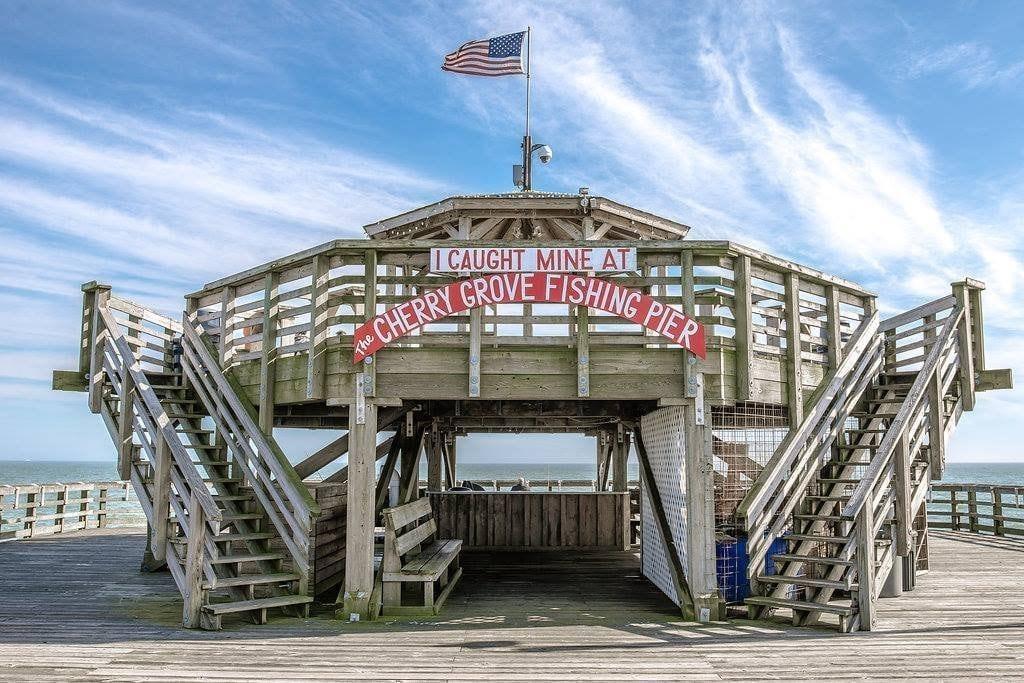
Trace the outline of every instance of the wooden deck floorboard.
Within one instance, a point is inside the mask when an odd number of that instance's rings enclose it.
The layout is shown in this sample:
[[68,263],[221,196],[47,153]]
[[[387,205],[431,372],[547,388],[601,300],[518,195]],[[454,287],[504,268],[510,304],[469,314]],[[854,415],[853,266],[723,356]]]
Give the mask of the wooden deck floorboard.
[[464,679],[525,680],[596,679],[933,678],[1019,676],[1024,672],[1024,542],[933,531],[932,571],[920,577],[916,592],[880,602],[879,630],[847,636],[770,622],[735,621],[701,626],[679,622],[671,605],[640,576],[634,560],[626,554],[611,556],[539,554],[465,556],[466,575],[438,618],[351,624],[333,620],[323,607],[307,620],[278,616],[262,627],[229,620],[224,631],[209,634],[180,628],[180,601],[169,575],[138,573],[144,539],[137,530],[103,530],[0,545],[0,678],[14,680],[190,680],[285,679],[289,680]]

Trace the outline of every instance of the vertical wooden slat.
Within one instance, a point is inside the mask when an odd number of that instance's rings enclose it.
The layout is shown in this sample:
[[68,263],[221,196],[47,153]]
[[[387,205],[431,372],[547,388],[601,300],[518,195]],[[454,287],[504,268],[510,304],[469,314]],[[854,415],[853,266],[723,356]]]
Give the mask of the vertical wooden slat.
[[753,351],[752,303],[751,288],[751,262],[748,256],[740,255],[734,258],[735,307],[736,383],[737,400],[745,401],[753,399],[752,371]]
[[910,448],[908,431],[904,430],[900,436],[897,443],[893,461],[894,476],[896,534],[896,554],[901,557],[905,557],[909,554],[911,547],[910,542],[912,530],[910,470]]
[[155,559],[159,561],[166,561],[166,549],[168,537],[168,521],[170,510],[169,506],[171,490],[170,474],[171,466],[171,452],[167,441],[161,436],[157,436],[156,453],[156,460],[154,464],[153,487],[153,517],[152,522],[153,534],[151,551]]
[[118,454],[118,471],[120,479],[125,480],[130,479],[133,454],[134,415],[134,404],[135,386],[132,374],[125,368],[122,374],[122,380],[120,400],[120,413],[118,417],[118,428],[119,440],[117,448]]
[[470,332],[468,356],[468,396],[472,398],[479,397],[481,388],[481,348],[482,326],[482,309],[473,307],[470,311]]
[[802,351],[800,313],[799,278],[797,274],[790,272],[785,275],[785,312],[787,328],[787,373],[789,418],[790,424],[795,427],[803,420]]
[[[682,312],[689,317],[694,317],[696,314],[693,254],[691,250],[685,250],[680,253],[680,278],[682,305]],[[696,386],[694,380],[697,358],[684,348],[683,352],[683,390],[684,396],[691,397],[696,394]]]
[[[370,320],[376,316],[377,302],[377,268],[378,262],[376,249],[369,249],[364,252],[364,312],[365,320]],[[366,396],[374,396],[376,392],[376,365],[374,356],[368,356],[364,359],[363,372],[365,377],[364,392]]]
[[589,349],[589,309],[585,306],[577,306],[576,311],[576,340],[577,362],[577,388],[578,396],[584,398],[590,396],[590,372]]
[[841,333],[841,324],[839,300],[837,290],[834,285],[825,285],[825,297],[827,360],[830,368],[837,368],[843,357]]
[[314,257],[311,280],[309,329],[307,335],[310,346],[307,359],[307,376],[306,399],[319,400],[325,397],[326,368],[327,326],[326,312],[328,293],[329,269],[329,258],[322,254]]
[[102,406],[102,392],[105,375],[103,368],[103,346],[108,335],[104,329],[100,310],[106,306],[110,296],[110,286],[96,285],[92,289],[93,293],[92,302],[92,313],[90,325],[90,332],[89,391],[88,401],[91,412],[99,413]]
[[277,346],[276,342],[279,310],[279,273],[273,272],[266,275],[264,281],[264,296],[260,372],[259,405],[259,427],[268,435],[272,434],[274,415],[274,391],[276,380],[276,364]]
[[354,406],[350,406],[348,478],[347,482],[345,580],[341,597],[344,613],[353,618],[365,618],[368,614],[369,602],[374,580],[374,515],[377,407],[374,403],[368,402],[365,407],[365,420],[361,425],[356,421]]
[[221,368],[225,369],[231,364],[233,355],[231,326],[234,318],[234,303],[236,296],[234,286],[224,286],[221,295],[219,358]]
[[972,324],[972,335],[974,368],[975,374],[986,369],[985,358],[984,327],[983,309],[981,299],[982,287],[971,285],[968,290]]

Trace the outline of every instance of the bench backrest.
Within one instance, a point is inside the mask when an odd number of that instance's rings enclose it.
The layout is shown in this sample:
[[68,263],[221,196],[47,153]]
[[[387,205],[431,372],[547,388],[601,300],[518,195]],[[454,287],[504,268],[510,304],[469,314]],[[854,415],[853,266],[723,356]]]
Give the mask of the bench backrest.
[[382,514],[385,522],[385,560],[388,556],[400,558],[413,551],[433,539],[437,531],[436,523],[432,517],[432,511],[429,499],[425,497],[409,503],[383,510]]

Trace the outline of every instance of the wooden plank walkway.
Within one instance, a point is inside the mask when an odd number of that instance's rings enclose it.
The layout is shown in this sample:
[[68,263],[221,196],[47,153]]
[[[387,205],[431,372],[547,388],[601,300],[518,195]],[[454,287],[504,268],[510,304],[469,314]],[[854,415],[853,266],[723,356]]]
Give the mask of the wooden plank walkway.
[[180,600],[168,575],[138,573],[144,540],[137,530],[108,529],[0,545],[0,680],[89,680],[388,679],[465,680],[847,678],[989,678],[1020,675],[1024,668],[1024,542],[948,532],[934,533],[931,548],[933,571],[920,577],[917,591],[880,602],[880,628],[874,632],[845,635],[766,622],[737,621],[703,626],[679,622],[670,604],[638,576],[635,561],[626,553],[605,557],[541,554],[509,556],[466,555],[466,575],[439,618],[352,624],[331,620],[324,609],[309,619],[276,617],[264,627],[233,622],[218,633],[180,629]]

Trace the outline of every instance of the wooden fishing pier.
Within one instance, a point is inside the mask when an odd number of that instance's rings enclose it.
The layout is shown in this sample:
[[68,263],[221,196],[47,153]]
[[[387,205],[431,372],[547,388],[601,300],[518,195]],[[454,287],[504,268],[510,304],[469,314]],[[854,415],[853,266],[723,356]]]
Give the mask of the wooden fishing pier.
[[[145,567],[168,569],[179,594],[180,621],[189,628],[218,629],[240,616],[255,622],[328,614],[345,623],[413,613],[434,623],[489,614],[491,589],[515,601],[515,562],[504,577],[481,569],[483,553],[531,553],[539,575],[581,553],[596,553],[621,573],[620,607],[634,594],[654,596],[679,618],[705,624],[744,614],[753,619],[784,615],[795,625],[822,625],[846,632],[881,628],[885,594],[921,590],[937,573],[936,547],[925,516],[932,481],[942,478],[948,436],[982,391],[1011,387],[1010,372],[986,367],[981,283],[967,278],[918,307],[883,319],[874,293],[842,278],[731,242],[687,240],[688,226],[582,191],[576,195],[534,193],[453,197],[365,227],[368,239],[332,241],[210,283],[185,297],[181,318],[154,312],[95,282],[84,285],[79,368],[54,373],[54,388],[88,392],[89,408],[103,419],[115,444],[121,478],[131,482],[149,521]],[[487,491],[459,481],[458,442],[485,432],[577,433],[593,437],[596,477],[590,491]],[[289,428],[338,430],[339,434],[315,454],[285,454],[274,435]],[[638,458],[640,486],[630,493],[628,458]]]

